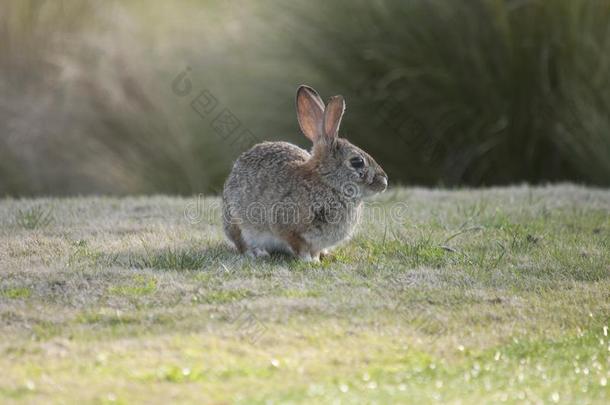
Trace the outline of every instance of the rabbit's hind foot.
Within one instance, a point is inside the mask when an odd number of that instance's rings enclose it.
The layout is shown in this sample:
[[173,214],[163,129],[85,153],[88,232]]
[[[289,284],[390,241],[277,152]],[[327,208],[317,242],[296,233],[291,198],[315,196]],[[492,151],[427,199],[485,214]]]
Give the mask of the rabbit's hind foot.
[[267,250],[256,247],[251,249],[247,250],[247,255],[254,258],[265,258],[270,256],[269,252]]

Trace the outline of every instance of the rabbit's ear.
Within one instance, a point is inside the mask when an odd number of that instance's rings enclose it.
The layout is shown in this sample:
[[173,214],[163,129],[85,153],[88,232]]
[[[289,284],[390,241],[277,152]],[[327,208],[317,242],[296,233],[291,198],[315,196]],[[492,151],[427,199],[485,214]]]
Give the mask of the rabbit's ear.
[[345,109],[345,102],[343,97],[339,95],[331,97],[329,101],[326,108],[324,116],[324,132],[326,139],[332,142],[337,138],[340,125]]
[[298,89],[296,98],[297,116],[300,127],[305,136],[313,142],[316,143],[321,137],[323,133],[324,107],[324,103],[316,91],[312,88],[302,84]]

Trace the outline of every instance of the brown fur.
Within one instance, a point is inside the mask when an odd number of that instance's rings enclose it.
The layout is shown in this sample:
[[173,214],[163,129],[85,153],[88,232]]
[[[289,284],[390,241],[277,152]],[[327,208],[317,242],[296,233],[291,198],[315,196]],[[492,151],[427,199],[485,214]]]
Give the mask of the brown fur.
[[[291,251],[305,260],[317,260],[321,252],[349,238],[358,222],[362,205],[362,198],[383,191],[387,185],[387,176],[371,156],[337,135],[345,106],[342,97],[336,96],[331,99],[330,106],[325,112],[320,98],[313,89],[302,85],[297,92],[297,108],[299,123],[306,136],[314,141],[311,153],[285,142],[266,142],[256,145],[237,159],[223,189],[223,211],[225,215],[225,232],[240,252],[264,252],[276,250]],[[361,164],[357,167],[352,164],[354,159],[359,159]],[[231,225],[238,223],[239,227]]]
[[292,250],[297,256],[301,256],[307,253],[311,253],[310,247],[304,239],[304,238],[299,235],[296,231],[291,230],[289,231],[281,231],[280,235],[288,244]]

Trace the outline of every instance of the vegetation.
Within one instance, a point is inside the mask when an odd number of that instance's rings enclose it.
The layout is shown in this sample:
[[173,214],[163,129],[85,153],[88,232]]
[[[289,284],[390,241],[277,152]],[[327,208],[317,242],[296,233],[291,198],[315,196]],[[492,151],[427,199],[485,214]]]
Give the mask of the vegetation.
[[[0,200],[0,402],[101,403],[177,402],[216,403],[432,403],[607,403],[610,399],[610,191],[564,185],[540,188],[521,187],[474,190],[393,189],[367,204],[363,223],[355,237],[320,264],[302,263],[283,256],[257,260],[238,256],[227,244],[221,230],[218,198],[79,198],[75,199]],[[43,227],[20,226],[25,206],[52,213],[54,220]]]
[[428,184],[494,184],[518,181],[538,182],[542,180],[580,179],[599,184],[610,185],[610,58],[610,2],[585,0],[541,2],[535,1],[471,0],[445,1],[441,0],[387,1],[345,0],[300,7],[292,6],[295,23],[290,25],[289,37],[308,60],[314,61],[317,71],[334,90],[352,88],[350,116],[345,123],[347,131],[385,162],[391,177]]
[[[158,1],[9,0],[0,4],[0,95],[0,195],[111,193],[173,193],[191,195],[201,192],[217,192],[235,156],[257,140],[287,140],[307,145],[297,128],[292,100],[298,83],[312,84],[325,96],[342,92],[349,102],[343,133],[376,156],[394,182],[422,184],[496,184],[570,179],[597,185],[610,185],[610,2],[599,0],[517,1],[490,0],[338,1],[287,2],[274,0],[245,4],[217,1],[183,1],[171,5]],[[214,125],[216,116],[227,109],[241,124],[234,133]],[[192,104],[205,91],[215,99],[215,109],[207,115],[195,112]]]

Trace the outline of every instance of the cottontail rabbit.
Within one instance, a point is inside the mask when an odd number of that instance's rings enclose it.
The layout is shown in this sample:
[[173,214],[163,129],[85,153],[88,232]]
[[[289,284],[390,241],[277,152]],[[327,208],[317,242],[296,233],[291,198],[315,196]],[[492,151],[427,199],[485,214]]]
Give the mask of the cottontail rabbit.
[[388,182],[387,175],[371,156],[337,135],[345,107],[343,96],[332,96],[326,107],[317,92],[310,87],[303,85],[298,88],[296,98],[297,115],[301,130],[313,144],[311,153],[287,142],[264,142],[256,145],[238,157],[224,186],[223,197],[223,219],[225,233],[240,252],[255,256],[267,256],[270,252],[281,251],[293,254],[306,261],[316,261],[331,248],[350,237],[358,223],[362,206],[362,198],[386,190]]

